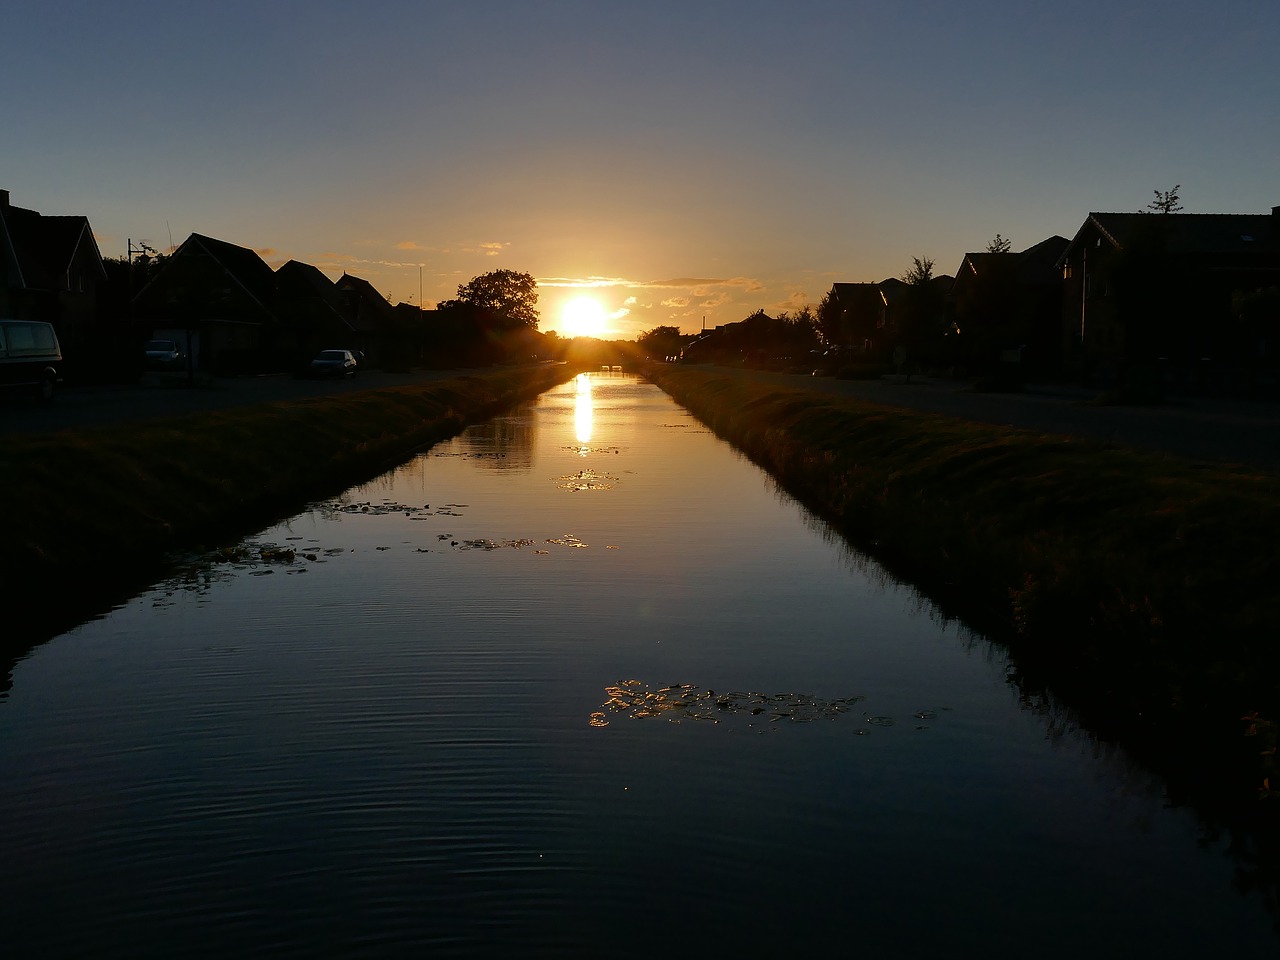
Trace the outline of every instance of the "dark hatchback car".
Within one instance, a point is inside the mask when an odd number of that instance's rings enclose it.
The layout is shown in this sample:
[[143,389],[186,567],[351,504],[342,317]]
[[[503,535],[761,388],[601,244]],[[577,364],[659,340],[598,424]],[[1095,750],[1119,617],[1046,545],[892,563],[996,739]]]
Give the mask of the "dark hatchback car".
[[49,323],[20,320],[0,320],[0,387],[30,390],[43,401],[52,399],[62,378],[62,354],[54,328]]
[[148,369],[173,369],[183,366],[185,355],[175,340],[166,339],[154,339],[146,342],[143,347],[145,362]]
[[318,356],[311,361],[309,369],[310,376],[318,378],[331,378],[356,377],[358,363],[351,351],[342,349],[322,350]]

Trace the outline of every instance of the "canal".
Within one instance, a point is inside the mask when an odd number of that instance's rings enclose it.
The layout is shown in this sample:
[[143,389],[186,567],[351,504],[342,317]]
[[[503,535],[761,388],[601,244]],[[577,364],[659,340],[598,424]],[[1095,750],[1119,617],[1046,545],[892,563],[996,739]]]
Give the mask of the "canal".
[[1239,859],[1117,748],[1095,742],[1052,703],[1019,696],[1005,654],[855,553],[650,383],[604,371],[574,380],[387,473],[241,542],[185,561],[172,576],[104,616],[43,644],[18,663],[0,707],[0,820],[5,826],[3,951],[9,956],[576,956],[838,951],[873,956],[1203,956],[1246,950],[1272,955],[1280,941],[1262,894],[1244,888]]

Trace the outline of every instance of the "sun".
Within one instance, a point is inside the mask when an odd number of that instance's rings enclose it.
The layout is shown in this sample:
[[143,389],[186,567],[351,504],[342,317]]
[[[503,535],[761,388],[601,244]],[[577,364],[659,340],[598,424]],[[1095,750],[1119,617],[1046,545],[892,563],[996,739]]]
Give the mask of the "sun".
[[560,326],[564,335],[571,337],[579,336],[596,337],[602,333],[607,319],[605,310],[598,300],[586,295],[579,295],[566,302],[561,310]]

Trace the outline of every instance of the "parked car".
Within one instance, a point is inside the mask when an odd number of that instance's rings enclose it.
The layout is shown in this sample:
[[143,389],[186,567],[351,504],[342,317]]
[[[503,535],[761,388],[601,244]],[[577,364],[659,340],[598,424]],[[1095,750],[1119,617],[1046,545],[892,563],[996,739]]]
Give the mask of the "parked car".
[[47,401],[52,399],[62,378],[62,354],[54,328],[49,323],[21,320],[0,320],[0,387],[32,390],[41,399]]
[[351,351],[343,349],[330,349],[321,351],[318,356],[311,361],[310,368],[310,376],[320,378],[331,378],[356,377],[358,363]]
[[172,369],[180,367],[185,359],[185,355],[175,340],[165,339],[151,339],[144,344],[144,353],[148,369]]

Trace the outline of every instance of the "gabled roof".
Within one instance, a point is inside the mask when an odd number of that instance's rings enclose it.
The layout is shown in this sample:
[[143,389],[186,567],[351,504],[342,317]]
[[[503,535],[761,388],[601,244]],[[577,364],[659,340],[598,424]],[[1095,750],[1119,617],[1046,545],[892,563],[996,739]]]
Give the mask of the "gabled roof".
[[348,295],[345,301],[344,315],[352,329],[368,331],[396,321],[395,309],[385,297],[381,294],[366,280],[344,273],[335,285],[339,291],[346,291]]
[[290,259],[276,271],[276,293],[282,312],[286,312],[288,304],[303,304],[305,310],[320,311],[325,318],[347,326],[351,326],[340,290],[321,270],[313,265]]
[[956,276],[958,278],[975,275],[980,276],[1013,262],[1018,255],[1006,252],[1002,253],[984,251],[982,252],[969,252],[965,254]]
[[832,284],[831,296],[841,311],[852,311],[869,306],[878,309],[880,302],[879,284],[872,282],[844,282]]
[[1078,246],[1084,234],[1095,228],[1114,248],[1123,249],[1142,231],[1160,229],[1167,248],[1170,253],[1211,255],[1254,254],[1267,251],[1280,251],[1280,217],[1275,214],[1212,214],[1108,213],[1092,212],[1064,250],[1064,255]]
[[1060,278],[1058,263],[1071,242],[1062,236],[1054,235],[1026,249],[1019,254],[1019,279],[1025,282],[1057,282]]
[[277,289],[282,292],[293,292],[304,293],[319,297],[337,308],[341,302],[336,285],[318,268],[313,265],[290,259],[276,271]]
[[216,263],[267,315],[271,315],[271,304],[275,288],[275,274],[255,251],[193,232],[174,252],[157,276],[140,291],[136,299],[143,299],[151,287],[161,282],[167,273],[188,256],[206,256]]
[[882,303],[889,306],[902,292],[908,285],[901,279],[894,277],[890,277],[876,285]]
[[1070,243],[1066,238],[1054,235],[1018,253],[998,253],[987,251],[966,253],[956,276],[956,283],[962,284],[978,277],[1001,276],[1019,283],[1028,284],[1058,282],[1058,262]]
[[0,207],[0,226],[10,252],[10,262],[15,272],[16,285],[28,289],[45,289],[58,287],[79,254],[84,252],[100,278],[106,278],[101,256],[86,216],[46,216],[35,211],[9,205],[6,192]]

